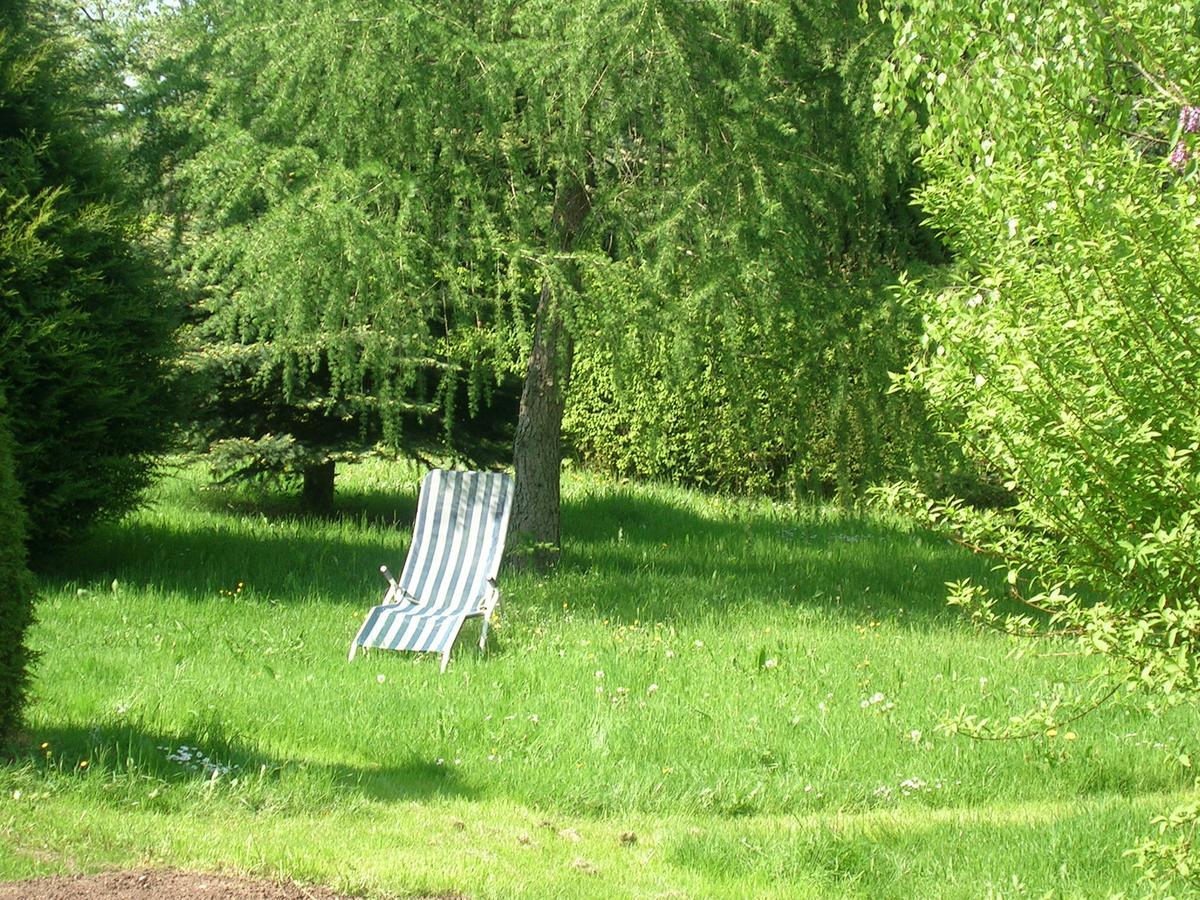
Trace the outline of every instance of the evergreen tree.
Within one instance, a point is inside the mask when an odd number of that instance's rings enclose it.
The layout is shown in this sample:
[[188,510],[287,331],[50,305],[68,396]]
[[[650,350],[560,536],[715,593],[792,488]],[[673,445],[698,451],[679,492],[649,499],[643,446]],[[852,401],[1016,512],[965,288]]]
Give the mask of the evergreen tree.
[[7,396],[17,475],[28,511],[31,546],[68,538],[98,517],[120,514],[133,506],[153,473],[153,456],[167,445],[170,435],[170,393],[166,388],[166,368],[172,345],[167,287],[139,243],[137,221],[124,204],[113,158],[94,131],[99,115],[55,9],[15,1],[0,11],[0,346],[0,387]]

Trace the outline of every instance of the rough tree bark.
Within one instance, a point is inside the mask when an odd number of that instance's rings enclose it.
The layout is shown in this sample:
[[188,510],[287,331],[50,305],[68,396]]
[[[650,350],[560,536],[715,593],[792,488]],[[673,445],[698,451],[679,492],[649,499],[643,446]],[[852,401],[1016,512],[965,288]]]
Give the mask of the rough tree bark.
[[[516,488],[509,530],[510,559],[517,566],[530,565],[543,570],[558,560],[560,540],[561,427],[573,356],[573,342],[565,327],[560,306],[555,301],[551,281],[544,280],[535,313],[533,342],[520,404],[514,446]],[[560,237],[560,250],[569,252],[591,205],[585,185],[575,178],[560,184],[554,216]],[[568,262],[568,280],[578,283],[572,264]]]
[[308,512],[319,515],[328,515],[332,513],[335,487],[335,462],[327,461],[304,468],[301,496],[302,507]]
[[535,328],[528,369],[521,397],[514,447],[516,486],[510,531],[514,551],[513,562],[519,565],[531,564],[542,570],[556,561],[560,541],[560,512],[561,426],[572,357],[571,340],[564,332],[561,315],[554,310],[551,286],[547,281],[541,288],[535,320]]

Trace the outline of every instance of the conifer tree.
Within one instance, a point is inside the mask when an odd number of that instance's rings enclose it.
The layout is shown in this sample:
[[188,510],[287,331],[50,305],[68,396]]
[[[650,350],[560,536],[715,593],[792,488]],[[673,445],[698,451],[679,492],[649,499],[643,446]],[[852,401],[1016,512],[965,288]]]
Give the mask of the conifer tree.
[[172,410],[165,363],[172,352],[170,294],[158,270],[139,244],[137,218],[128,210],[112,153],[96,133],[99,113],[56,6],[9,2],[0,10],[0,347],[0,387],[6,395],[17,472],[28,514],[31,548],[69,537],[99,517],[120,514],[133,506],[153,473],[153,457],[169,443]]
[[858,15],[857,4],[602,2],[442,3],[435,12],[414,4],[285,1],[267,11],[219,0],[201,0],[173,17],[179,48],[146,82],[153,84],[203,44],[206,75],[186,105],[190,152],[172,171],[187,218],[183,238],[209,353],[255,354],[259,384],[277,376],[282,396],[335,407],[352,403],[351,417],[370,411],[393,436],[405,405],[437,397],[437,384],[419,388],[434,369],[484,382],[508,370],[525,378],[514,449],[518,489],[512,529],[540,549],[557,546],[561,419],[576,341],[607,340],[617,347],[662,334],[686,347],[690,308],[707,307],[716,323],[739,328],[818,268],[828,269],[830,218],[838,218],[826,161],[810,151],[826,139],[824,123],[807,102],[835,76],[828,57]]

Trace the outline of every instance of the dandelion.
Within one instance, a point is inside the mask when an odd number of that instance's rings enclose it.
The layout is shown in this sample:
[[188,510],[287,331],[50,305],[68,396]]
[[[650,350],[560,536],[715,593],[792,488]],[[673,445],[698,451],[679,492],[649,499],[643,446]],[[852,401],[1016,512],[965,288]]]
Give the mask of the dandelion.
[[768,669],[772,669],[778,666],[778,661],[774,658],[767,658],[763,664],[763,668]]
[[40,749],[44,750],[48,750],[49,746],[48,742],[42,742],[40,745]]
[[919,744],[921,740],[922,736],[921,730],[913,729],[909,735],[910,740],[915,744]]
[[697,639],[694,643],[694,647],[698,649],[703,649],[704,645],[703,641]]
[[604,678],[605,674],[603,670],[596,670],[594,674],[595,678],[600,679]]
[[534,724],[538,724],[540,721],[538,714],[531,714],[529,717],[529,721]]
[[386,677],[383,673],[379,673],[376,677],[377,683],[382,684],[386,682]]
[[673,658],[675,655],[674,651],[668,648],[665,652],[665,658]]
[[1051,728],[1046,731],[1046,736],[1050,738],[1056,737],[1058,734],[1058,730],[1055,728]]
[[659,688],[656,683],[653,683],[648,686],[647,691],[647,695],[652,695],[657,692]]
[[80,769],[86,769],[89,765],[89,760],[82,760],[79,764]]
[[1076,733],[1072,731],[1067,731],[1063,736],[1065,741],[1074,741],[1077,737]]

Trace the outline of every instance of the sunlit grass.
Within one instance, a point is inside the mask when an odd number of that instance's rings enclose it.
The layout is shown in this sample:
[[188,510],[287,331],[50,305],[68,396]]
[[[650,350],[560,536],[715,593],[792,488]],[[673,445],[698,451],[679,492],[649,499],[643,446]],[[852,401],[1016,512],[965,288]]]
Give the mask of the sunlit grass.
[[1189,781],[1174,762],[1198,722],[1190,708],[1155,719],[1132,708],[1108,707],[1054,735],[1018,742],[976,742],[941,734],[937,723],[960,707],[1003,716],[1055,680],[1086,680],[1087,661],[1011,653],[1005,638],[974,632],[944,607],[944,581],[989,576],[987,566],[945,542],[879,516],[714,497],[663,486],[620,484],[577,473],[565,482],[564,560],[554,576],[503,575],[505,597],[491,654],[476,653],[467,635],[444,676],[433,657],[372,653],[347,665],[344,653],[366,609],[382,595],[378,565],[402,563],[420,472],[404,465],[376,463],[347,470],[340,481],[342,515],[328,522],[298,519],[288,500],[207,489],[200,471],[183,468],[162,482],[153,507],[64,554],[45,575],[33,643],[41,652],[28,730],[15,761],[0,773],[0,875],[141,863],[237,868],[324,882],[359,892],[461,891],[480,896],[627,895],[854,895],[981,895],[990,890],[1102,894],[1136,887],[1136,875],[1121,854]]

